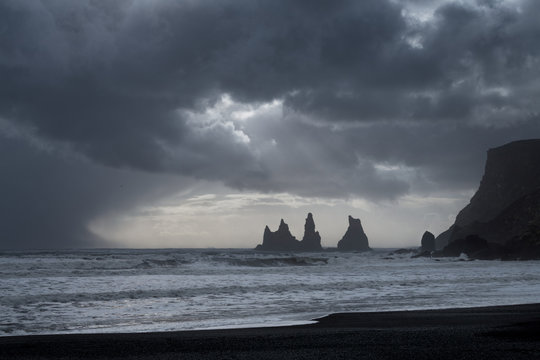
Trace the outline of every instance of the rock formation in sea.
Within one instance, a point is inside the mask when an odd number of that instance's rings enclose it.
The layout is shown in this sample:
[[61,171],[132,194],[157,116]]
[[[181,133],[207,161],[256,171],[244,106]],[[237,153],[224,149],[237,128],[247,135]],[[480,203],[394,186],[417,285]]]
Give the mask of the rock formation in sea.
[[348,219],[349,223],[348,229],[342,239],[337,243],[338,250],[345,251],[365,251],[370,250],[369,246],[368,239],[362,227],[360,219],[356,219],[349,215]]
[[436,242],[438,248],[447,245],[441,254],[451,256],[460,251],[472,257],[518,259],[540,258],[540,139],[517,141],[489,150],[484,174],[479,188],[467,206],[457,215],[455,223],[446,231],[437,237]]
[[264,232],[262,245],[257,245],[256,250],[271,251],[322,251],[321,238],[318,231],[315,231],[315,225],[312,214],[308,213],[305,224],[305,231],[302,241],[297,240],[290,232],[288,225],[282,218],[279,227],[277,231],[273,232],[266,225]]
[[300,243],[290,232],[288,225],[282,218],[279,226],[278,231],[272,232],[267,225],[264,230],[263,241],[262,245],[258,245],[255,250],[274,251],[300,251]]
[[431,232],[427,231],[426,230],[421,239],[421,251],[424,252],[428,252],[435,251],[435,236]]
[[321,251],[322,249],[321,242],[321,238],[318,231],[315,231],[315,224],[313,218],[312,213],[308,213],[305,223],[304,229],[305,229],[303,238],[301,242],[300,241],[300,246],[301,250],[306,251]]

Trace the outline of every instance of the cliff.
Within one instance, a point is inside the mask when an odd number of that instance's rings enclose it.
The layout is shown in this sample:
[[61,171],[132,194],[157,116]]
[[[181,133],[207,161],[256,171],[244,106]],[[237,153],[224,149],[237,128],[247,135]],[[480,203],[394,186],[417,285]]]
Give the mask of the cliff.
[[360,219],[356,219],[349,215],[348,219],[349,223],[348,229],[342,239],[337,243],[338,250],[345,251],[365,251],[370,250],[367,236],[364,231],[362,227]]
[[[534,256],[535,247],[539,240],[535,235],[540,221],[540,140],[524,140],[510,143],[500,147],[489,150],[484,173],[478,190],[472,198],[469,204],[457,215],[455,223],[448,230],[437,237],[437,244],[439,248],[446,243],[455,253],[459,248],[459,244],[465,245],[468,239],[481,245],[480,239],[485,240],[486,245],[484,250],[489,249],[489,253],[494,257],[518,258]],[[531,254],[522,254],[526,247]]]
[[493,219],[512,203],[540,188],[540,139],[536,140],[525,140],[513,142],[488,151],[485,171],[478,190],[472,198],[469,204],[457,215],[455,224],[461,228],[475,222],[485,222]]

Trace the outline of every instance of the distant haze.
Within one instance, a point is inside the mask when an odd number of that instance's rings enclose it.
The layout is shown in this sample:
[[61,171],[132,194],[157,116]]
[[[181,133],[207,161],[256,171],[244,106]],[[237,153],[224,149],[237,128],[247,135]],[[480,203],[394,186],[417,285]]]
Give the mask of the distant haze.
[[540,2],[535,0],[493,0],[459,1],[394,0],[334,1],[168,0],[68,1],[4,0],[0,2],[0,248],[125,247],[252,247],[261,242],[265,224],[274,231],[283,217],[296,237],[301,239],[306,213],[312,212],[324,246],[335,246],[347,228],[347,214],[360,218],[372,247],[417,246],[425,229],[436,234],[446,229],[479,185],[487,149],[518,139],[540,137]]

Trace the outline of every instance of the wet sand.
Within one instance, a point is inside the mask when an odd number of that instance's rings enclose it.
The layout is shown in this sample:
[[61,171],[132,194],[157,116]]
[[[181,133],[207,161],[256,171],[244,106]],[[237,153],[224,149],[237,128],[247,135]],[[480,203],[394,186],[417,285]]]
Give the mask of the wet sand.
[[540,359],[540,304],[530,304],[495,307],[417,311],[332,314],[320,319],[317,323],[308,325],[266,328],[126,334],[91,334],[0,337],[0,359],[258,359],[454,359]]

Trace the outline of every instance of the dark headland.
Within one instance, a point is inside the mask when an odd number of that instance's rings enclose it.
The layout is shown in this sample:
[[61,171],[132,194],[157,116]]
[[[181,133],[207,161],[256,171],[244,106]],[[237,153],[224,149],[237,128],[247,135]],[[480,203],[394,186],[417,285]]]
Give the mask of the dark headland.
[[488,150],[484,174],[479,187],[467,206],[460,211],[451,227],[436,238],[436,247],[443,250],[436,255],[443,256],[458,256],[463,252],[471,258],[484,259],[521,260],[540,259],[540,139],[517,141]]
[[266,328],[127,334],[91,334],[0,337],[0,358],[5,359],[201,359],[422,359],[540,359],[540,304],[495,307],[414,311],[334,314],[320,319],[317,323],[308,325]]

